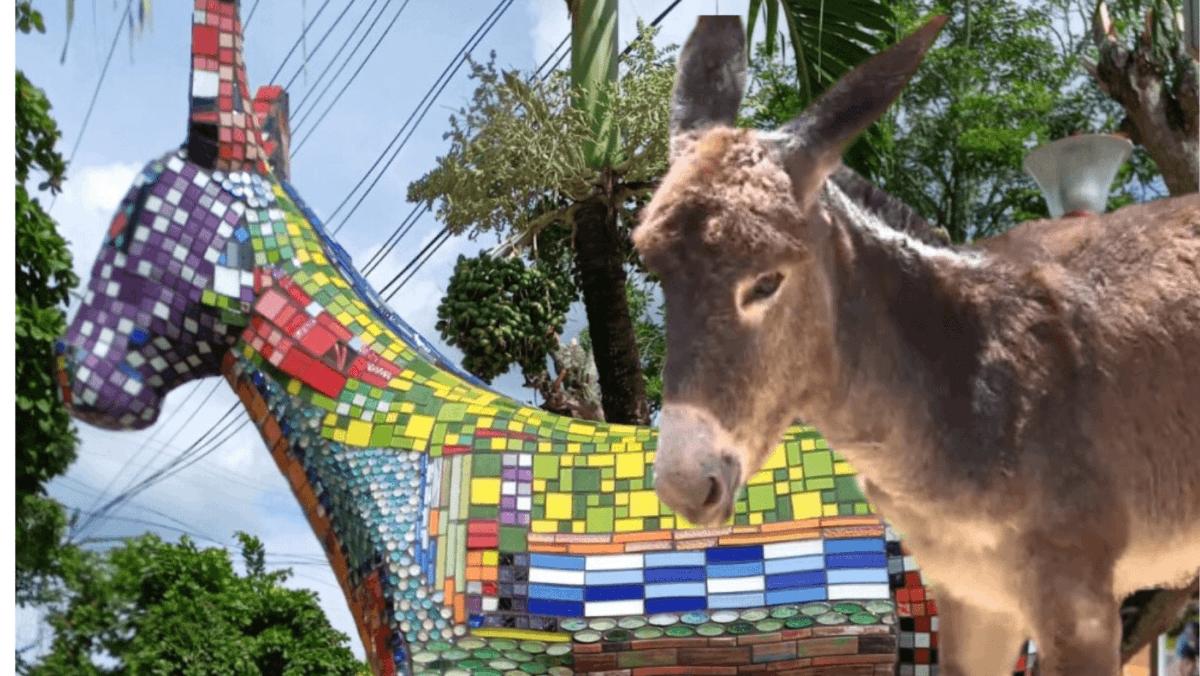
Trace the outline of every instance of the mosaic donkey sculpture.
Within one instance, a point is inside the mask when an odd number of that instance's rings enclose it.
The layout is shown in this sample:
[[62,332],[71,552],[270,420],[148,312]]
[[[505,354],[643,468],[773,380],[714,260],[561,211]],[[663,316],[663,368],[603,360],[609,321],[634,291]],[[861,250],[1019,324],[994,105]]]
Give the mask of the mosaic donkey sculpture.
[[695,529],[659,502],[652,488],[656,432],[647,428],[597,424],[558,417],[499,396],[451,363],[387,309],[286,181],[286,94],[267,87],[251,102],[243,65],[237,2],[195,0],[190,119],[186,145],[148,164],[119,207],[98,256],[83,303],[58,349],[63,397],[80,419],[108,428],[143,428],[155,423],[165,393],[190,380],[221,374],[236,390],[323,544],[355,618],[375,673],[519,673],[732,674],[748,672],[891,674],[899,644],[901,673],[929,673],[936,651],[934,603],[926,600],[918,575],[861,496],[852,471],[811,428],[794,427],[738,498],[728,526]]

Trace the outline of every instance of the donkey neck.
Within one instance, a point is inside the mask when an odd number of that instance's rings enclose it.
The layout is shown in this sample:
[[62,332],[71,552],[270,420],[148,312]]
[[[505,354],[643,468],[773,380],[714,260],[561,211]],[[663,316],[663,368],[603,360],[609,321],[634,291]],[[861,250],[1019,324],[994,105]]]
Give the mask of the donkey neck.
[[820,337],[831,356],[831,396],[811,413],[812,422],[859,467],[899,477],[911,473],[914,462],[927,462],[933,459],[906,457],[915,447],[940,448],[948,445],[919,437],[924,433],[946,434],[947,425],[934,419],[947,414],[969,416],[973,405],[975,364],[985,341],[985,325],[971,299],[980,288],[980,272],[988,263],[980,254],[932,246],[886,224],[878,212],[865,207],[831,181],[828,185],[824,203],[831,227],[820,258],[829,292],[827,329]]

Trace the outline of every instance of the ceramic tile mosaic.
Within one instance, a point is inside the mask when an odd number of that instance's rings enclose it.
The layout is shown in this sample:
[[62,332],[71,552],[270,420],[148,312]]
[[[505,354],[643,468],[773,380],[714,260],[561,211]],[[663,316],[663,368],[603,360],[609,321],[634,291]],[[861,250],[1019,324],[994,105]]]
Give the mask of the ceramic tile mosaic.
[[142,428],[155,422],[165,393],[190,379],[222,374],[236,391],[309,519],[346,594],[375,673],[514,673],[733,674],[771,669],[785,673],[891,673],[898,649],[903,673],[926,673],[936,658],[936,618],[917,574],[858,490],[853,471],[812,428],[794,427],[739,496],[729,525],[697,529],[663,505],[654,492],[655,429],[565,419],[502,397],[457,367],[386,307],[286,180],[287,93],[274,86],[248,98],[236,1],[196,0],[194,10],[190,128],[186,146],[146,165],[117,211],[95,264],[84,301],[58,351],[63,396],[78,417],[112,428]]

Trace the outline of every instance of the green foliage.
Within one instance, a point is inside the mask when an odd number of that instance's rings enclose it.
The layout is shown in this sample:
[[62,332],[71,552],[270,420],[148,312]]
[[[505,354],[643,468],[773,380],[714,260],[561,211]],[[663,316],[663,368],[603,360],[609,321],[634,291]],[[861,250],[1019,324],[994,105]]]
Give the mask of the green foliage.
[[[56,568],[66,523],[60,507],[43,495],[45,482],[64,471],[75,457],[76,439],[68,413],[61,404],[53,377],[54,358],[53,343],[66,330],[62,308],[77,280],[72,271],[71,252],[38,198],[26,185],[37,178],[43,179],[36,190],[58,191],[67,165],[55,147],[61,135],[45,94],[18,69],[15,80],[15,160],[16,326],[16,425],[15,438],[17,550],[16,564],[17,602],[33,602],[46,591],[46,578]],[[44,31],[44,20],[28,1],[16,5],[16,24],[22,32]]]
[[518,365],[528,377],[547,370],[547,357],[556,347],[570,304],[575,298],[575,289],[569,278],[542,264],[527,265],[518,258],[498,258],[483,254],[475,258],[459,257],[444,298],[439,305],[437,329],[444,340],[464,351],[464,367],[487,382],[509,370],[510,365]]
[[[1081,42],[1061,34],[1068,0],[1047,8],[1014,3],[956,3],[927,0],[900,0],[891,3],[903,34],[913,30],[931,14],[944,13],[951,17],[934,47],[897,103],[877,126],[879,133],[871,142],[879,160],[863,173],[948,232],[956,242],[994,235],[1022,221],[1048,215],[1040,192],[1021,164],[1031,147],[1074,133],[1115,129],[1121,111],[1085,77],[1080,62]],[[791,68],[760,49],[751,61],[752,84],[743,113],[746,125],[771,128],[796,116],[805,102],[791,82]],[[1155,172],[1144,152],[1138,149],[1119,175],[1109,204],[1114,208],[1154,191]]]
[[151,534],[135,538],[103,554],[76,549],[64,569],[62,580],[67,600],[49,610],[48,623],[53,633],[50,651],[27,671],[32,675],[153,673],[200,674],[358,674],[364,670],[348,648],[348,637],[330,626],[313,592],[283,587],[290,570],[266,571],[261,543],[251,536],[239,534],[248,572],[238,576],[225,549],[200,549],[187,537],[170,544]]
[[[772,127],[793,117],[851,69],[896,40],[897,18],[894,13],[894,1],[884,0],[751,0],[748,11],[747,34],[753,35],[760,15],[765,15],[765,40],[750,50],[762,60],[770,60],[776,52],[780,15],[784,20],[784,41],[792,47],[793,63],[777,72],[778,79],[765,91],[771,95],[758,104],[787,116],[775,119],[752,113],[744,120],[756,126]],[[885,131],[873,124],[845,153],[845,163],[865,174],[870,174],[879,166],[881,149],[886,144]]]
[[607,171],[593,168],[584,160],[584,145],[598,142],[590,116],[570,105],[576,93],[566,75],[557,71],[541,82],[531,82],[516,71],[497,72],[493,60],[485,64],[473,64],[471,77],[478,82],[471,105],[450,118],[450,148],[435,168],[409,186],[408,199],[437,206],[437,217],[454,232],[474,234],[491,230],[528,243],[544,227],[569,221],[572,206],[613,187],[613,199],[620,203],[648,194],[667,167],[668,99],[674,76],[673,62],[648,39],[642,39],[622,62],[623,70],[618,89],[607,94],[615,119],[620,120],[615,161]]

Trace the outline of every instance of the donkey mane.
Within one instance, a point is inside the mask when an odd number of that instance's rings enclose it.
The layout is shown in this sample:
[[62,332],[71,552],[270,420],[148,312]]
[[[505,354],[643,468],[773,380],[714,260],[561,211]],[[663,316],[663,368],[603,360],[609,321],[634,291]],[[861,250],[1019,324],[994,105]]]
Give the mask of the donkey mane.
[[934,246],[949,246],[949,238],[945,231],[927,222],[921,215],[908,205],[877,186],[852,169],[843,165],[827,179],[837,186],[848,198],[881,222],[898,231],[907,234],[924,243]]

